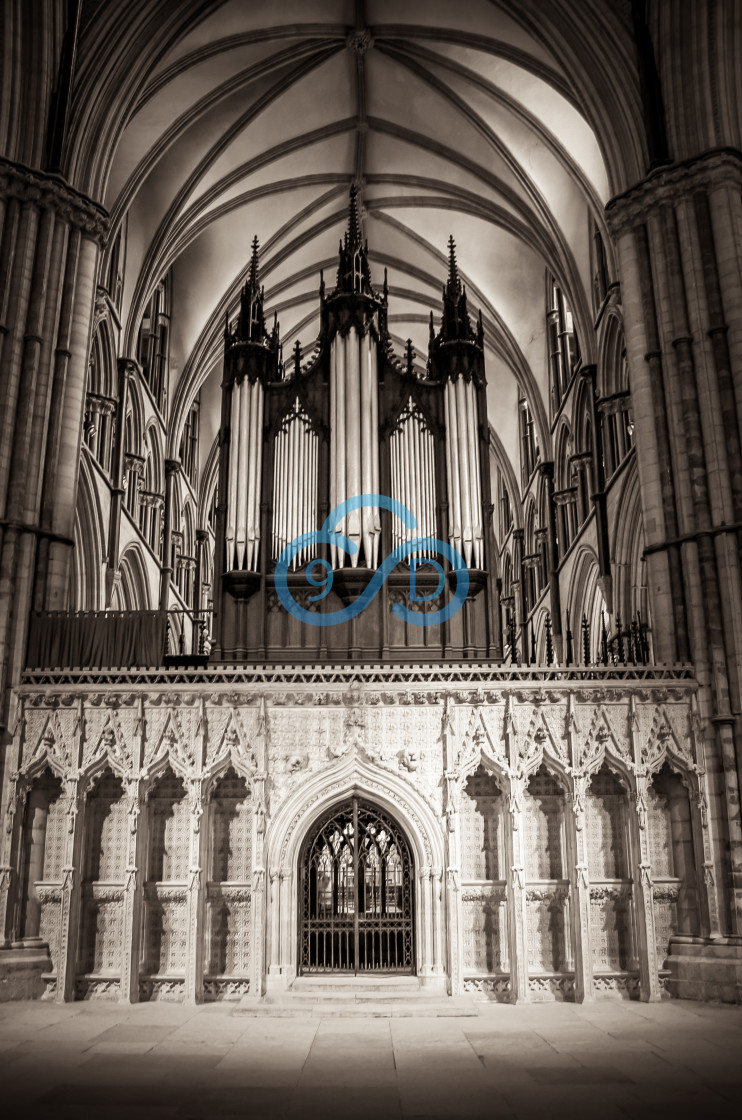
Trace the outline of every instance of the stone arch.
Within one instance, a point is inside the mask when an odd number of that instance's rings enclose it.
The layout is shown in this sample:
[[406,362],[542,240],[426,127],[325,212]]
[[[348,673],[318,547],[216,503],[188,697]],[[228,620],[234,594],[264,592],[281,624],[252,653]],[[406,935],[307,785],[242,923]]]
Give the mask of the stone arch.
[[415,875],[415,927],[417,932],[416,971],[424,982],[443,981],[443,946],[445,942],[442,907],[434,904],[430,880],[440,881],[447,864],[441,824],[431,809],[415,790],[395,774],[381,770],[357,756],[352,756],[339,766],[315,775],[287,798],[265,831],[265,865],[270,881],[267,954],[269,978],[280,976],[279,984],[289,984],[297,974],[298,886],[298,860],[308,834],[321,814],[346,797],[357,795],[389,813],[402,829],[409,843]]
[[579,664],[583,659],[582,619],[587,618],[590,637],[590,657],[592,662],[599,661],[602,618],[605,614],[606,628],[609,624],[608,610],[599,581],[599,568],[596,555],[590,547],[584,546],[579,552],[573,570],[567,598],[575,636],[575,659]]
[[114,593],[112,600],[112,609],[137,611],[151,609],[150,591],[145,562],[139,544],[132,544],[125,551],[121,558],[120,565],[120,583]]
[[71,605],[73,610],[102,610],[104,597],[103,569],[105,550],[105,532],[99,494],[93,480],[90,465],[85,455],[81,455],[76,512],[74,527],[74,557],[73,580],[71,592]]
[[643,622],[649,623],[646,562],[644,558],[644,529],[641,507],[639,478],[635,460],[633,461],[623,479],[618,504],[618,514],[616,518],[612,546],[612,555],[614,570],[616,574],[616,611],[625,622],[641,613]]

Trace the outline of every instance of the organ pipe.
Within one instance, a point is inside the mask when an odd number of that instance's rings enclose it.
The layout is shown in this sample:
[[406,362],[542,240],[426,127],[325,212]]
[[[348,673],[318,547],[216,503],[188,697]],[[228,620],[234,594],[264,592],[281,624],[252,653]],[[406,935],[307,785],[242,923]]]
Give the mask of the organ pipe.
[[[401,502],[415,515],[417,522],[415,529],[408,530],[398,518],[392,520],[392,546],[397,548],[400,544],[417,537],[436,536],[435,501],[434,441],[422,415],[410,399],[390,439],[390,457],[392,497]],[[431,549],[420,550],[418,555],[431,556]]]
[[[346,338],[336,335],[333,341],[330,374],[331,408],[331,432],[330,497],[332,509],[345,500],[367,493],[377,493],[379,481],[378,444],[378,395],[376,342],[370,334],[360,335],[355,327],[351,327]],[[341,550],[331,549],[333,566],[341,567],[348,563],[355,568],[360,564],[374,568],[378,562],[379,538],[381,529],[379,511],[375,509],[354,510],[335,527],[359,547],[350,557]]]
[[462,554],[467,567],[484,569],[484,545],[481,476],[478,433],[476,389],[474,383],[460,376],[451,381],[447,381],[445,390],[446,446],[447,479],[449,509],[451,513],[449,543]]
[[[317,489],[318,450],[319,438],[297,399],[284,420],[275,438],[274,465],[273,558],[277,560],[283,549],[297,537],[318,529]],[[291,568],[295,570],[317,554],[315,549],[304,546],[292,559]]]
[[259,381],[252,383],[246,379],[241,382],[234,382],[232,390],[231,423],[226,532],[227,570],[257,571],[260,535],[259,512],[262,465],[263,388]]

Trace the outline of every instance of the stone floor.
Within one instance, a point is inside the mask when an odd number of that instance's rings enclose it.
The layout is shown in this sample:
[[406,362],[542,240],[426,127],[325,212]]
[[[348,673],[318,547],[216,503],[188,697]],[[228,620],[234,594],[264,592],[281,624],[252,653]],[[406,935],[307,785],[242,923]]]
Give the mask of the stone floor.
[[46,1003],[0,1004],[0,1111],[4,1119],[47,1117],[86,1120],[198,1120],[209,1117],[363,1118],[488,1117],[623,1120],[636,1117],[706,1120],[740,1116],[742,1097],[742,1008],[670,1001],[657,1005],[604,1001],[589,1005],[482,1006],[477,1017],[407,1016],[345,1018],[337,1014],[275,1018],[245,1016],[227,1004],[188,1008],[160,1003],[125,1007],[103,1002],[57,1006]]

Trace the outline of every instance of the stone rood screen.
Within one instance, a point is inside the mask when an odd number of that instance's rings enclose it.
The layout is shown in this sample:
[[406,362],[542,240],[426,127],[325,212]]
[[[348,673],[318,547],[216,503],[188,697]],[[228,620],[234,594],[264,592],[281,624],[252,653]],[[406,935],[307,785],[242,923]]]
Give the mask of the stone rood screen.
[[339,659],[501,659],[502,649],[495,580],[482,325],[471,324],[451,240],[441,326],[437,333],[432,324],[427,364],[420,370],[410,343],[403,362],[394,357],[387,325],[387,288],[374,290],[353,187],[346,234],[340,246],[336,287],[328,294],[320,282],[320,330],[317,345],[305,364],[298,346],[290,364],[282,363],[278,324],[266,329],[256,241],[238,316],[226,329],[216,536],[214,660],[239,661]]

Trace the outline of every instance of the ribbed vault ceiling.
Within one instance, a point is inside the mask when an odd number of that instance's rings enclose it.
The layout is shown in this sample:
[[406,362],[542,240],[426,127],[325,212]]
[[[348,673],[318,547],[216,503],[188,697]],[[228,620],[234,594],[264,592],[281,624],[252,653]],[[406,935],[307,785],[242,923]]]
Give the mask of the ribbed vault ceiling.
[[154,69],[114,153],[105,201],[115,220],[128,222],[126,276],[122,315],[125,351],[134,354],[141,313],[156,283],[173,269],[171,454],[176,449],[183,417],[195,394],[202,388],[202,449],[205,458],[217,430],[224,314],[235,310],[255,234],[260,240],[267,309],[278,313],[286,356],[298,337],[306,353],[317,335],[319,270],[333,283],[338,241],[345,225],[349,184],[359,184],[374,281],[380,286],[388,269],[390,329],[400,352],[409,336],[424,364],[430,309],[438,314],[449,233],[455,237],[460,270],[474,309],[483,309],[491,421],[513,463],[517,462],[517,401],[519,389],[531,399],[545,453],[550,453],[546,417],[545,279],[547,267],[559,278],[573,309],[582,347],[590,358],[590,241],[593,220],[601,226],[609,189],[600,147],[572,95],[569,77],[554,57],[498,5],[487,0],[366,0],[365,4],[346,0],[228,0],[191,29]]

